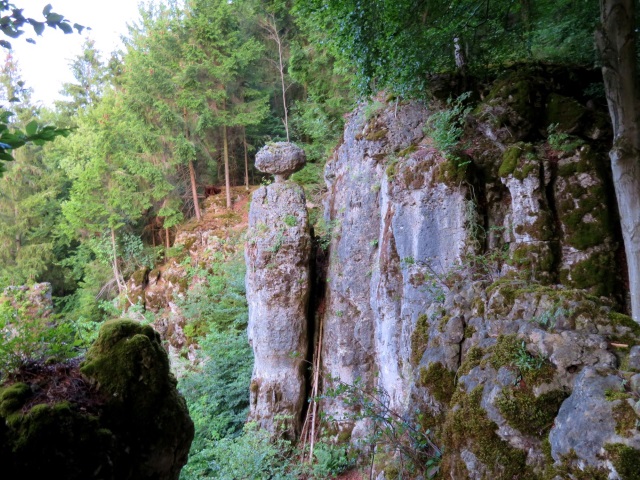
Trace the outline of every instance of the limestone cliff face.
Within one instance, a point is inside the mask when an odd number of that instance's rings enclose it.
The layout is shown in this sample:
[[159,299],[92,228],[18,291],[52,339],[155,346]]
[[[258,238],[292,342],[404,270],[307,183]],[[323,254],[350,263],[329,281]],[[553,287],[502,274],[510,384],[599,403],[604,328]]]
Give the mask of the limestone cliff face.
[[[615,209],[608,172],[608,134],[600,111],[583,96],[576,81],[552,77],[558,72],[535,69],[525,72],[511,72],[480,93],[484,97],[468,117],[460,150],[445,155],[436,148],[430,110],[417,103],[398,102],[379,109],[359,108],[348,119],[343,142],[326,166],[327,193],[324,217],[332,229],[323,313],[322,370],[326,387],[338,381],[353,384],[359,379],[363,387],[387,393],[392,410],[422,425],[446,451],[441,467],[446,478],[566,478],[586,472],[593,478],[634,478],[625,473],[640,453],[638,347],[640,328],[624,314],[624,264],[618,252]],[[356,439],[370,431],[368,421],[348,421],[356,407],[337,398],[323,404],[325,412],[344,420],[340,428]]]
[[[273,430],[274,415],[283,412],[298,418],[309,380],[301,375],[307,342],[319,358],[323,390],[346,383],[385,403],[392,413],[431,438],[426,454],[444,450],[439,473],[449,479],[636,479],[640,466],[640,326],[624,315],[628,294],[624,291],[625,263],[621,250],[607,156],[611,140],[605,112],[582,93],[590,82],[600,81],[590,71],[568,74],[552,67],[532,66],[507,72],[489,86],[475,88],[473,110],[466,111],[462,137],[456,147],[449,141],[455,124],[437,112],[452,107],[435,102],[432,110],[417,102],[378,102],[357,109],[348,117],[343,141],[326,165],[325,221],[331,236],[321,287],[311,293],[318,311],[304,312],[307,304],[309,239],[302,195],[280,183],[258,190],[253,198],[247,253],[247,292],[251,308],[250,336],[256,359],[252,389],[253,417]],[[325,431],[338,441],[367,442],[376,422],[352,393],[352,397],[330,396],[319,405],[330,421]],[[397,447],[379,445],[376,478],[396,478],[401,466]],[[425,462],[397,478],[416,478]]]
[[[436,182],[444,160],[435,150],[424,146],[414,149],[424,137],[423,128],[429,112],[423,107],[414,103],[381,112],[375,118],[365,119],[361,111],[355,113],[346,128],[345,141],[327,167],[326,176],[328,188],[327,219],[334,227],[327,278],[326,314],[324,318],[324,345],[322,355],[325,373],[350,384],[358,378],[374,381],[390,395],[394,407],[406,405],[411,383],[410,358],[411,333],[418,318],[434,300],[435,292],[424,279],[424,273],[433,270],[434,275],[442,275],[460,261],[467,244],[465,208],[468,191],[466,185],[448,185]],[[342,407],[333,404],[331,413],[339,413]],[[402,150],[414,152],[405,156],[398,155]]]

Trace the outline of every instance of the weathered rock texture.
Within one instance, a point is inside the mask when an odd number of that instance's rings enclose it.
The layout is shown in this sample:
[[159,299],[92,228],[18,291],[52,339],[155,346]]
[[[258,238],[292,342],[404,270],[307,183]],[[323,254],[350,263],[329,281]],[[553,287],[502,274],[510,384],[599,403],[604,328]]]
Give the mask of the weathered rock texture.
[[177,480],[182,467],[186,462],[194,430],[184,399],[179,394],[158,334],[150,327],[127,321],[110,321],[103,326],[98,339],[88,352],[85,362],[79,369],[77,361],[59,365],[33,365],[15,374],[12,382],[0,388],[0,459],[5,477],[31,479],[45,478],[86,479]]
[[[582,95],[591,72],[572,76],[550,67],[530,67],[509,72],[480,92],[483,99],[466,119],[465,132],[457,151],[439,152],[430,118],[432,112],[418,103],[397,102],[386,108],[358,108],[348,120],[343,141],[324,171],[328,189],[324,217],[332,232],[324,298],[322,360],[325,387],[340,381],[388,396],[391,409],[412,424],[430,431],[434,442],[445,449],[440,475],[450,479],[639,478],[634,472],[640,453],[638,370],[640,327],[620,312],[625,310],[622,278],[625,266],[617,253],[619,238],[606,153],[611,141],[605,113]],[[327,431],[362,440],[371,430],[371,419],[353,420],[361,408],[338,397],[322,404],[325,412],[340,420]]]
[[250,418],[258,422],[260,426],[277,434],[281,428],[288,435],[294,437],[299,433],[302,412],[306,398],[304,373],[308,347],[308,332],[307,311],[310,288],[310,263],[311,241],[304,192],[300,187],[290,182],[282,182],[259,188],[253,194],[249,216],[249,224],[245,253],[247,265],[246,283],[249,308],[248,336],[253,349],[255,361],[251,385]]
[[276,181],[284,181],[292,174],[304,167],[306,160],[305,152],[294,144],[287,142],[274,142],[266,145],[257,152],[255,160],[255,167],[262,172],[274,174],[276,177]]

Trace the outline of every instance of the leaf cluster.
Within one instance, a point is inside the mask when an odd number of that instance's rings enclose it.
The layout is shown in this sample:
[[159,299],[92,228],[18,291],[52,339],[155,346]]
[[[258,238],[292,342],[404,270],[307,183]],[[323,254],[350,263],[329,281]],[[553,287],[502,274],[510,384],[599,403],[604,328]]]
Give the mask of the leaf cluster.
[[[29,143],[40,146],[47,142],[54,140],[57,136],[68,136],[72,130],[65,128],[60,128],[50,125],[39,125],[37,121],[33,120],[26,125],[24,131],[19,129],[10,127],[10,118],[15,114],[5,110],[0,112],[0,161],[15,161],[14,157],[10,152]],[[4,165],[0,162],[0,176],[5,170]]]
[[[31,27],[36,35],[41,36],[46,27],[54,29],[59,29],[66,34],[71,34],[75,30],[80,34],[86,27],[76,23],[72,24],[63,15],[53,12],[53,8],[51,4],[46,5],[42,12],[43,17],[40,21],[23,15],[23,9],[18,8],[12,3],[7,0],[0,0],[0,32],[6,36],[13,39],[20,37],[25,33],[25,28],[27,25]],[[7,40],[0,40],[0,46],[10,49],[11,45]],[[26,42],[35,43],[34,39],[29,37]]]

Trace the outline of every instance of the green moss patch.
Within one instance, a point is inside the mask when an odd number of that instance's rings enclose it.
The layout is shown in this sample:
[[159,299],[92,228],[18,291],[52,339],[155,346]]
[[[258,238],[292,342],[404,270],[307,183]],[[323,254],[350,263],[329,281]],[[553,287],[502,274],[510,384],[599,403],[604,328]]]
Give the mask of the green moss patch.
[[586,114],[586,108],[572,98],[563,96],[555,93],[553,93],[548,96],[546,108],[547,123],[557,125],[558,130],[565,131],[570,131],[577,126]]
[[20,382],[0,389],[0,416],[6,417],[20,409],[31,394],[31,389],[27,384]]
[[481,406],[483,386],[478,386],[468,394],[456,394],[455,398],[457,405],[447,413],[443,435],[446,448],[442,466],[443,473],[446,478],[451,471],[458,471],[456,457],[463,449],[470,449],[474,454],[490,472],[492,478],[499,480],[529,479],[533,478],[533,474],[526,464],[526,452],[514,448],[507,442],[501,439],[497,434],[498,426],[488,418]]
[[[526,271],[530,274],[535,273],[537,278],[541,281],[545,279],[552,270],[554,263],[554,256],[551,250],[538,245],[520,244],[513,250],[509,263],[522,271]],[[539,219],[544,227],[536,230],[536,236],[542,236],[542,240],[546,239],[551,231],[547,226],[547,220],[543,214]]]
[[640,340],[640,324],[636,323],[631,317],[617,312],[609,312],[608,317],[610,322],[616,329],[616,334],[612,335],[610,339],[615,342],[633,346],[638,344]]
[[551,380],[555,373],[555,367],[547,360],[531,354],[527,351],[525,342],[514,335],[499,335],[496,345],[492,348],[488,363],[497,370],[501,367],[508,367],[517,370],[522,380],[526,386],[532,387]]
[[497,399],[496,405],[510,426],[525,434],[542,438],[546,435],[552,426],[553,422],[562,403],[568,397],[565,392],[558,390],[548,392],[536,397],[528,387],[514,389],[510,388],[503,389],[501,397]]
[[418,317],[415,329],[411,336],[411,350],[410,361],[412,366],[417,366],[421,359],[427,347],[429,339],[428,333],[429,325],[427,314],[423,314]]
[[434,181],[437,183],[441,183],[453,187],[459,185],[467,180],[470,170],[471,160],[462,155],[451,154],[440,163],[438,164],[434,173]]
[[602,243],[608,238],[612,229],[606,195],[603,187],[598,185],[587,188],[583,187],[575,180],[568,180],[566,189],[561,194],[561,198],[557,203],[558,216],[563,225],[563,230],[565,234],[565,242],[581,251]]
[[375,130],[368,133],[365,137],[366,140],[371,141],[379,141],[385,138],[389,130],[385,129],[378,129],[380,130]]
[[537,174],[540,168],[540,161],[535,157],[532,144],[520,142],[511,146],[504,151],[501,164],[498,173],[499,177],[507,177],[511,174],[520,181],[532,174]]
[[467,352],[462,363],[457,372],[457,376],[460,377],[467,374],[474,368],[480,364],[482,359],[484,355],[484,351],[478,346],[472,346]]
[[595,252],[586,259],[573,265],[570,270],[562,270],[560,273],[560,279],[563,284],[573,288],[588,290],[598,296],[610,296],[615,290],[615,284],[616,278],[614,269],[612,268],[615,264],[615,260],[613,252]]
[[131,277],[136,285],[140,286],[143,285],[148,282],[149,274],[149,268],[145,267],[134,272]]
[[638,432],[636,426],[638,421],[640,420],[627,400],[625,399],[619,401],[612,409],[613,417],[616,423],[615,432],[622,436],[629,437]]
[[605,445],[605,449],[617,472],[622,480],[640,480],[640,451],[623,444],[616,443]]
[[443,405],[447,405],[451,399],[455,390],[455,373],[449,370],[441,362],[435,362],[430,364],[428,368],[422,368],[420,371],[419,385],[423,387],[427,388],[434,398]]

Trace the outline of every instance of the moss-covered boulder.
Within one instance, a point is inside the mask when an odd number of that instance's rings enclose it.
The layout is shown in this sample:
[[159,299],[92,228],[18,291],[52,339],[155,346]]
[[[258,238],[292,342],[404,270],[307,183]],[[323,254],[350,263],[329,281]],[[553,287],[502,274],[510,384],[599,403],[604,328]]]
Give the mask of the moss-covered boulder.
[[0,389],[0,458],[6,478],[38,479],[43,478],[87,479],[176,480],[186,461],[194,430],[184,399],[179,394],[158,334],[150,327],[119,320],[105,323],[96,342],[89,351],[82,366],[77,361],[59,365],[32,365],[28,371],[19,372]]

